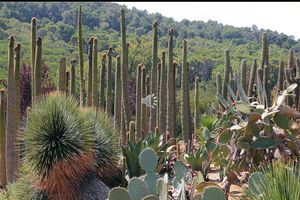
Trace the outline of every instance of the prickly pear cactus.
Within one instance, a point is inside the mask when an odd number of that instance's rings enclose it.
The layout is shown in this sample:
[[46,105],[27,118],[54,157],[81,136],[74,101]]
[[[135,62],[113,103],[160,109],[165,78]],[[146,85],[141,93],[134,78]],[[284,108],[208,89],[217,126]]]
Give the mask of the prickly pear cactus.
[[160,200],[167,200],[168,196],[168,186],[166,182],[165,183],[164,179],[161,178],[157,180],[157,184],[156,187],[160,197]]
[[149,172],[154,172],[157,165],[157,162],[158,158],[155,152],[150,148],[145,148],[141,153],[139,159],[141,167],[148,173]]
[[203,193],[203,200],[226,200],[226,198],[224,192],[220,189],[216,187],[208,187],[207,189],[206,187]]
[[152,195],[150,195],[148,196],[142,199],[145,200],[159,200],[156,196]]
[[116,187],[112,189],[109,194],[109,200],[121,200],[119,199],[126,200],[131,200],[131,199],[127,190],[123,188],[119,187]]
[[130,196],[132,200],[140,200],[147,196],[151,194],[151,193],[148,186],[145,182],[138,178],[132,178],[129,182],[128,187],[128,191]]

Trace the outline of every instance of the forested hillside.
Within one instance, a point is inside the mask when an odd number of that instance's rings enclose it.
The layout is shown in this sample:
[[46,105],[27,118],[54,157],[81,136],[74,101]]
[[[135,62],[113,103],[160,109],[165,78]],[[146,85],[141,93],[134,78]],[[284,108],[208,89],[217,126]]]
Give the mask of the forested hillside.
[[[238,28],[231,26],[225,26],[215,21],[202,22],[200,18],[199,21],[194,21],[184,20],[177,22],[170,18],[165,17],[158,13],[154,14],[148,14],[147,11],[141,11],[134,8],[132,9],[125,9],[126,17],[128,41],[130,44],[129,55],[131,71],[131,75],[134,76],[134,70],[138,63],[143,63],[148,69],[150,68],[151,46],[151,33],[153,21],[157,20],[159,25],[159,52],[167,48],[167,33],[169,28],[174,28],[175,43],[174,56],[176,61],[180,62],[181,49],[182,39],[188,39],[188,59],[190,63],[190,73],[197,74],[203,79],[208,79],[218,71],[223,71],[223,59],[224,49],[228,48],[231,49],[231,63],[234,69],[239,69],[241,59],[247,59],[247,63],[250,67],[253,58],[260,60],[261,42],[261,36],[264,31],[268,32],[268,39],[270,50],[270,64],[277,68],[280,59],[286,60],[289,48],[293,48],[296,54],[300,51],[300,41],[295,41],[292,37],[269,30],[258,29],[254,24],[251,28]],[[14,34],[17,40],[21,42],[23,50],[22,55],[23,62],[29,61],[30,50],[29,46],[30,38],[30,23],[31,17],[35,16],[38,20],[38,36],[43,37],[43,44],[44,48],[43,53],[45,63],[50,67],[50,71],[56,71],[58,66],[58,60],[63,56],[67,57],[67,63],[77,56],[77,35],[76,31],[77,21],[77,12],[80,3],[83,7],[83,31],[85,55],[87,51],[88,38],[92,35],[96,36],[99,40],[99,50],[105,53],[111,45],[118,52],[120,44],[119,38],[120,34],[120,23],[119,18],[121,6],[115,3],[101,2],[64,2],[56,3],[34,2],[0,2],[0,79],[6,79],[7,59],[7,39],[10,34]],[[55,72],[50,75],[55,77]],[[87,60],[87,54],[84,59]]]

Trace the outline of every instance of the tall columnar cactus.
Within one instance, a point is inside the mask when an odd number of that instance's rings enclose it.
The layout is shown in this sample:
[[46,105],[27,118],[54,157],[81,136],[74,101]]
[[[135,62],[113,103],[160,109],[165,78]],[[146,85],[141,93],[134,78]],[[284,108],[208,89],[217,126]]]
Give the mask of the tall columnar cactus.
[[284,69],[284,63],[281,59],[279,66],[279,70],[278,79],[277,83],[278,91],[283,91],[284,89],[285,72]]
[[66,91],[66,75],[65,77],[66,73],[66,58],[62,58],[59,62],[58,79],[58,89],[63,92]]
[[262,38],[262,50],[261,65],[262,71],[263,69],[262,73],[264,73],[264,67],[269,65],[269,55],[268,48],[267,37],[267,33],[263,33]]
[[183,42],[183,50],[182,55],[183,53],[182,68],[182,76],[181,89],[182,93],[181,100],[181,115],[182,131],[184,138],[184,142],[187,143],[191,138],[192,133],[190,132],[190,128],[191,126],[189,118],[191,117],[189,115],[190,111],[189,92],[189,71],[187,61],[187,42],[185,39]]
[[125,120],[126,128],[128,128],[129,124],[129,123],[131,120],[131,113],[129,100],[128,75],[128,47],[126,41],[126,31],[125,16],[125,12],[123,8],[121,10],[121,17],[120,15],[121,21],[121,28],[120,26],[121,32],[121,46],[122,50],[121,54],[122,58],[122,68],[121,72],[122,82],[122,104],[124,105],[123,108],[125,111]]
[[160,85],[159,92],[160,96],[159,101],[159,128],[161,133],[164,134],[166,130],[166,102],[166,68],[165,55],[165,51],[162,51],[161,63],[161,67],[160,74],[161,72]]
[[88,51],[88,83],[87,100],[87,106],[91,107],[92,106],[93,94],[93,89],[92,91],[93,84],[93,43],[94,37],[91,37],[88,42],[89,46]]
[[104,111],[105,109],[105,79],[106,75],[105,77],[106,71],[106,54],[103,54],[102,59],[101,71],[100,78],[100,106]]
[[35,72],[34,76],[35,81],[34,86],[34,97],[35,97],[39,96],[42,92],[41,87],[42,89],[41,82],[41,74],[42,56],[42,38],[40,37],[37,38],[36,48],[35,65]]
[[167,131],[169,132],[170,136],[170,138],[174,138],[175,137],[176,129],[176,113],[175,108],[176,104],[174,96],[175,96],[175,66],[173,62],[173,29],[170,29],[168,33],[169,37],[168,42],[169,62],[168,70],[167,73],[168,74],[167,81]]
[[161,63],[158,63],[157,70],[157,85],[156,83],[157,89],[157,98],[158,100],[156,108],[156,129],[159,125],[159,117],[160,103],[159,98],[160,100],[160,91],[159,93],[160,87],[161,71]]
[[[151,90],[150,94],[153,95],[151,94],[157,95],[157,68],[158,44],[157,28],[158,24],[156,20],[153,24],[153,30],[152,49],[152,59],[151,78]],[[155,107],[150,109],[150,119],[149,132],[152,133],[155,131],[156,124],[156,120],[157,108]]]
[[200,98],[199,100],[200,96],[200,79],[201,78],[197,77],[195,79],[195,87],[194,104],[195,106],[194,117],[195,115],[194,120],[194,127],[195,127],[194,131],[195,135],[197,135],[197,131],[200,127]]
[[70,93],[75,96],[76,90],[76,70],[77,60],[75,59],[74,58],[71,62],[71,82]]
[[218,95],[222,95],[222,85],[221,74],[218,72],[216,76],[216,81],[217,93]]
[[267,98],[266,107],[270,106],[271,104],[271,90],[269,82],[269,78],[270,68],[267,64],[263,69],[264,70],[263,75],[263,85],[265,89]]
[[112,94],[112,49],[110,46],[108,54],[108,59],[107,76],[107,81],[106,88],[107,86],[106,95],[106,113],[110,115],[112,115],[112,99],[113,101]]
[[[148,114],[148,109],[146,105],[145,104],[141,104],[141,117],[142,127],[142,131],[144,134],[147,133],[148,129],[148,117],[147,112]],[[146,75],[146,68],[144,65],[141,69],[141,92],[142,98],[145,98],[147,96]],[[142,138],[144,136],[143,134]]]
[[141,87],[142,82],[141,77],[142,66],[140,63],[137,68],[136,86],[136,120],[135,127],[137,140],[141,139],[142,137],[142,119],[141,115],[142,105],[142,85]]
[[18,165],[16,142],[17,142],[17,135],[15,115],[15,90],[14,67],[14,40],[15,42],[14,36],[10,36],[9,38],[8,53],[8,66],[7,95],[7,99],[10,101],[7,101],[7,109],[6,130],[6,172],[7,182],[9,183],[15,180],[16,176],[15,172],[17,171]]
[[98,43],[98,39],[96,38],[94,38],[93,43],[93,54],[92,59],[93,77],[92,92],[93,106],[97,108],[99,107],[99,101],[98,86],[99,82],[98,73],[98,49],[97,47]]
[[121,139],[121,143],[122,145],[126,145],[127,143],[127,137],[128,139],[126,129],[125,119],[123,106],[121,103],[121,111],[120,109],[121,115],[121,121],[120,119],[121,125],[120,129]]
[[78,48],[79,56],[80,74],[80,106],[83,107],[84,103],[84,92],[85,88],[84,81],[84,68],[83,51],[83,46],[82,29],[82,9],[81,5],[80,5],[78,13],[78,21],[77,25],[78,33]]
[[[289,85],[294,84],[292,83],[297,83],[299,86],[300,80],[300,79],[297,79],[296,76],[296,70],[297,72],[295,65],[294,58],[294,54],[292,48],[289,52],[288,65],[286,71],[286,79]],[[295,104],[296,108],[298,108],[299,95],[299,91],[297,88],[295,91],[295,101],[294,103],[292,98],[293,97],[289,97],[288,103],[290,104],[288,105],[292,107],[293,103]]]
[[131,121],[129,125],[128,137],[130,142],[133,143],[135,143],[136,139],[135,132],[134,128],[135,130],[135,125],[134,121]]
[[231,65],[230,67],[230,59],[229,55],[230,51],[231,50],[227,49],[225,51],[225,59],[224,61],[225,65],[224,63],[225,70],[224,68],[225,72],[223,73],[225,73],[224,77],[223,86],[223,90],[222,94],[225,99],[227,99],[227,95],[228,89],[227,85],[229,85],[229,78]]
[[241,62],[241,80],[242,86],[245,92],[246,90],[247,92],[247,68],[246,59],[243,59]]
[[255,84],[257,69],[257,63],[256,59],[253,59],[252,65],[251,68],[249,83],[248,88],[248,97],[252,97],[253,95],[253,85]]
[[5,113],[6,101],[5,97],[6,97],[4,88],[0,90],[0,187],[1,185],[4,189],[6,185],[6,157],[5,152],[6,140],[6,136],[5,117]]
[[33,97],[34,83],[34,70],[35,62],[36,46],[36,41],[37,27],[37,23],[36,23],[37,21],[35,17],[32,17],[31,22],[31,66],[32,82],[32,86],[31,84],[32,92],[31,97],[33,101],[34,95]]
[[122,101],[121,103],[122,98],[121,93],[121,68],[120,57],[121,56],[117,55],[116,60],[115,78],[115,89],[114,106],[114,126],[117,130],[121,129],[121,115],[122,109],[121,111],[122,105]]
[[65,90],[67,95],[69,95],[70,91],[69,86],[70,88],[70,83],[69,85],[70,81],[70,73],[68,70],[66,73],[66,86],[65,84],[66,89],[67,90]]

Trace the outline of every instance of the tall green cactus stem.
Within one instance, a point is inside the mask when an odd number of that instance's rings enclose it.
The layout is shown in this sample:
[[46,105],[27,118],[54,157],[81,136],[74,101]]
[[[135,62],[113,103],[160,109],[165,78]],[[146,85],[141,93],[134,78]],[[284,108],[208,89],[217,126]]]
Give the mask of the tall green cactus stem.
[[223,73],[225,73],[224,77],[223,86],[223,90],[222,94],[225,99],[227,99],[227,94],[228,90],[227,85],[229,85],[229,81],[230,69],[231,68],[230,65],[230,54],[229,56],[230,50],[228,49],[226,49],[224,53],[225,55],[225,59],[224,63],[226,64],[224,64],[225,70],[224,68],[225,72]]
[[66,73],[66,86],[65,84],[66,89],[67,90],[65,90],[67,95],[71,94],[70,93],[70,88],[69,90],[70,84],[69,85],[70,81],[70,73],[68,70]]
[[269,79],[270,67],[266,65],[263,69],[264,69],[263,76],[263,84],[265,88],[267,99],[266,105],[265,106],[267,107],[271,105],[271,89],[269,83]]
[[170,138],[174,138],[175,137],[176,129],[176,122],[175,118],[176,118],[175,108],[176,104],[174,96],[175,96],[175,66],[173,62],[173,29],[170,29],[168,33],[169,38],[168,39],[168,44],[169,60],[169,64],[167,72],[168,75],[167,80],[167,126],[167,130],[170,134]]
[[128,136],[130,142],[134,144],[136,140],[135,132],[134,128],[135,130],[135,124],[132,120],[129,125],[129,129]]
[[93,89],[92,91],[93,83],[93,43],[94,37],[91,37],[88,42],[89,47],[88,50],[88,79],[87,100],[87,106],[90,107],[92,106],[93,96]]
[[195,92],[194,99],[195,97],[194,101],[195,109],[194,114],[195,112],[194,117],[195,115],[194,120],[194,127],[195,127],[194,131],[195,135],[197,135],[197,131],[200,127],[200,100],[199,102],[200,94],[200,79],[201,78],[197,77],[195,79]]
[[106,75],[105,77],[106,69],[106,54],[103,54],[102,59],[101,71],[100,78],[100,106],[104,111],[105,109],[105,79]]
[[117,130],[121,129],[121,115],[122,101],[121,103],[122,98],[121,89],[121,68],[120,57],[121,56],[117,55],[116,60],[115,78],[115,90],[114,107],[114,126]]
[[159,118],[160,120],[159,116],[160,104],[159,98],[160,100],[160,91],[159,93],[160,87],[161,71],[161,63],[158,63],[157,70],[157,85],[156,83],[157,89],[157,98],[158,100],[156,108],[156,127],[160,126],[159,125]]
[[187,143],[191,138],[190,126],[191,126],[189,118],[190,118],[189,113],[190,113],[189,108],[190,110],[189,93],[189,71],[187,61],[187,42],[185,39],[183,42],[183,50],[182,55],[183,53],[182,68],[182,76],[181,89],[182,93],[181,100],[181,115],[182,131],[184,138],[184,142]]
[[277,85],[279,91],[283,91],[284,90],[284,86],[283,83],[284,85],[285,75],[284,67],[284,63],[281,59],[279,66],[279,71]]
[[33,101],[34,97],[33,94],[34,86],[34,70],[35,62],[36,46],[36,41],[37,27],[37,23],[36,25],[37,19],[34,17],[32,17],[31,22],[31,68],[32,82],[31,80],[32,84],[31,87],[32,92],[31,97]]
[[248,88],[248,97],[252,97],[253,95],[253,86],[255,83],[256,77],[257,67],[257,63],[256,59],[253,59],[252,65],[251,68],[249,83]]
[[38,36],[36,46],[35,67],[35,72],[34,77],[35,75],[34,92],[34,97],[41,95],[41,74],[42,56],[42,38]]
[[80,5],[78,13],[77,30],[78,28],[78,48],[79,56],[80,74],[80,107],[83,107],[84,103],[84,92],[85,88],[84,81],[84,68],[83,51],[83,46],[82,29],[82,9],[81,5]]
[[246,90],[247,92],[247,66],[246,59],[242,59],[241,64],[241,80],[242,86],[245,92]]
[[98,108],[99,106],[99,101],[98,86],[99,82],[98,73],[98,49],[97,47],[98,43],[98,39],[96,38],[94,38],[93,43],[93,51],[92,60],[93,76],[92,93],[92,99],[93,103],[92,103],[95,108]]
[[70,93],[74,96],[75,96],[76,90],[76,69],[77,61],[78,60],[74,59],[71,62],[71,82]]
[[2,89],[0,91],[0,187],[1,185],[4,189],[6,185],[6,159],[5,152],[6,136],[5,117],[5,108],[6,104],[5,95],[5,91],[6,90]]
[[126,128],[125,119],[123,106],[121,103],[121,111],[120,109],[121,115],[121,126],[120,130],[121,136],[121,143],[122,145],[126,145],[127,143],[127,135]]
[[296,79],[298,83],[298,87],[294,90],[296,90],[296,95],[298,92],[298,97],[297,101],[298,99],[297,108],[296,106],[298,113],[300,110],[300,101],[299,103],[300,99],[300,84],[299,86],[300,80],[300,60],[298,57],[296,60]]
[[[141,115],[142,131],[144,134],[148,131],[147,127],[148,123],[147,109],[148,110],[146,105],[145,104],[141,104]],[[146,83],[146,68],[144,65],[141,69],[141,92],[142,98],[145,98],[147,96]]]
[[222,83],[221,74],[218,72],[216,76],[216,81],[217,93],[218,95],[222,95]]
[[[257,71],[257,75],[259,78],[259,79],[263,85],[263,72],[262,68],[258,68]],[[257,80],[258,82],[258,79]]]
[[124,105],[123,107],[125,111],[125,119],[126,127],[128,127],[131,119],[131,113],[129,100],[128,75],[128,47],[126,41],[126,31],[125,16],[125,12],[123,8],[121,10],[121,28],[120,26],[121,32],[121,41],[122,41],[121,45],[122,53],[121,51],[122,61],[122,68],[121,72],[122,82],[122,104]]
[[[286,79],[289,84],[290,85],[294,83],[297,83],[299,87],[300,82],[300,78],[299,80],[296,76],[297,72],[297,67],[295,67],[294,56],[293,50],[292,49],[289,51],[288,66],[286,70]],[[299,94],[299,89],[297,89],[293,92],[295,92],[295,102],[293,102],[293,100],[291,96],[287,98],[289,98],[288,103],[289,103],[288,105],[292,107],[293,103],[295,104],[296,108],[298,108]]]
[[106,88],[107,86],[106,95],[106,112],[108,115],[112,115],[112,99],[113,101],[112,94],[112,54],[112,49],[110,46],[108,54],[108,60],[107,77],[107,81]]
[[[153,30],[152,49],[152,59],[151,78],[151,90],[150,94],[153,95],[151,94],[157,95],[157,68],[158,44],[157,28],[158,24],[156,20],[153,24]],[[156,123],[157,107],[155,107],[150,109],[150,121],[149,132],[152,133],[155,131]]]
[[9,38],[8,53],[8,69],[7,92],[7,99],[10,101],[7,101],[7,113],[6,118],[7,116],[6,123],[6,172],[7,182],[10,183],[16,179],[16,173],[18,164],[16,143],[17,139],[16,131],[15,109],[15,91],[14,68],[14,40],[15,42],[14,36],[10,36]]
[[141,115],[142,105],[142,89],[141,82],[142,84],[141,76],[142,66],[140,63],[137,68],[136,86],[136,120],[135,127],[137,140],[140,140],[142,137],[142,119]]
[[[145,136],[149,134],[149,127],[150,123],[149,119],[150,121],[149,117],[150,111],[148,107],[146,107],[146,115],[145,113],[146,117],[145,122],[146,122],[144,134],[145,134]],[[150,81],[150,76],[148,75],[146,75],[146,83],[145,81],[146,89],[146,96],[149,95],[150,95],[150,86],[151,88]]]
[[165,51],[162,51],[161,64],[161,68],[160,72],[161,74],[160,83],[159,94],[160,92],[159,99],[159,123],[158,127],[159,127],[161,133],[164,134],[166,131],[166,93],[166,70],[165,55]]
[[63,92],[67,91],[66,90],[66,75],[65,77],[66,73],[66,58],[62,58],[59,62],[58,78],[58,89]]
[[269,55],[268,48],[267,37],[267,33],[263,33],[262,38],[262,51],[261,64],[260,68],[261,67],[263,71],[262,72],[262,76],[264,72],[264,67],[269,65]]

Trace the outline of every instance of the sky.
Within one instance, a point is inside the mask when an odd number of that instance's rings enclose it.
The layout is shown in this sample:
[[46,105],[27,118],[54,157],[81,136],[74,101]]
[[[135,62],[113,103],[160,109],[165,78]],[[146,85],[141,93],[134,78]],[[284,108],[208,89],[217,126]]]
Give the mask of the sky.
[[268,29],[291,36],[294,36],[296,40],[300,39],[300,2],[114,2],[121,5],[125,4],[129,8],[134,7],[141,10],[146,10],[150,13],[155,13],[157,12],[167,17],[171,17],[177,21],[181,21],[182,19],[195,20],[201,20],[206,22],[210,19],[226,25],[232,25],[236,27],[250,27],[254,24],[259,28]]

